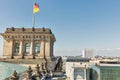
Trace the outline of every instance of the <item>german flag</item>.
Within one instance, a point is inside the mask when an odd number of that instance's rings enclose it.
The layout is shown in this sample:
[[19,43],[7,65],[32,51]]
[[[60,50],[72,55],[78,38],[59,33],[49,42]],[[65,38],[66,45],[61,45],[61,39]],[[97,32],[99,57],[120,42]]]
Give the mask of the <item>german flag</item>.
[[36,3],[34,5],[34,9],[33,13],[36,13],[40,11],[39,5]]

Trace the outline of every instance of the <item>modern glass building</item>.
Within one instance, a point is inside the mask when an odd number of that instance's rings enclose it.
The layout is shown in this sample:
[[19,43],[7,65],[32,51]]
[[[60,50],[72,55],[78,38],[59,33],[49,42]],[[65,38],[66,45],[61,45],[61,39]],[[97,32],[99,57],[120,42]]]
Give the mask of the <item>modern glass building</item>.
[[91,76],[92,74],[92,79],[90,80],[120,80],[120,64],[114,63],[116,64],[112,63],[108,64],[110,63],[105,64],[107,63],[103,63],[98,65],[93,65],[92,68],[92,72]]

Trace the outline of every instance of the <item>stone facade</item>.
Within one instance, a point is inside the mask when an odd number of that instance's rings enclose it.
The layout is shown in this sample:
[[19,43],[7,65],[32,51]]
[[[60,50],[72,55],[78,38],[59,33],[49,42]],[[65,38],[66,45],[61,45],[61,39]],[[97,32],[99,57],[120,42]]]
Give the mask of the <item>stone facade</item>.
[[81,63],[79,62],[66,62],[66,70],[67,80],[90,80],[89,77],[89,70],[90,72],[88,65],[86,63],[82,62]]
[[89,59],[88,58],[76,57],[68,57],[66,61],[66,72],[67,80],[90,80],[89,74],[90,72],[89,66],[88,62],[89,64]]
[[49,28],[17,28],[11,27],[13,28],[7,28],[5,32],[6,33],[1,33],[2,37],[3,35],[4,40],[3,55],[4,56],[6,56],[8,58],[12,58],[16,59],[14,58],[21,59],[26,58],[26,59],[30,58],[34,59],[33,58],[37,59],[42,58],[50,59],[50,58],[54,57],[53,52],[53,47],[54,43],[56,40],[54,35]]

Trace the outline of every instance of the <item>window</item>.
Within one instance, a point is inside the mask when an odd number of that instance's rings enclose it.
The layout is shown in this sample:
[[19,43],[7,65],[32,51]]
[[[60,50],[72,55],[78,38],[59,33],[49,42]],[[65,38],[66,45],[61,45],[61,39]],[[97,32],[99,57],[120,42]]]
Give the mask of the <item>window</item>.
[[19,43],[15,43],[15,53],[19,53],[19,45],[20,47]]
[[38,42],[35,46],[35,53],[40,53],[40,44]]
[[35,37],[38,38],[38,36]]
[[25,52],[28,53],[30,52],[30,43],[26,43],[25,48]]

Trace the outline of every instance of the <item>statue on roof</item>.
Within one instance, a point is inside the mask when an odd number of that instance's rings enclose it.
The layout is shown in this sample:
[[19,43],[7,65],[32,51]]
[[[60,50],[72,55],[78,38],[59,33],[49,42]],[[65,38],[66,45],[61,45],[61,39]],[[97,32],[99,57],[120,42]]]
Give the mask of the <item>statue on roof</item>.
[[15,69],[12,75],[9,80],[19,80],[19,77]]
[[26,80],[32,80],[32,73],[33,69],[32,71],[31,66],[29,66],[26,74]]

